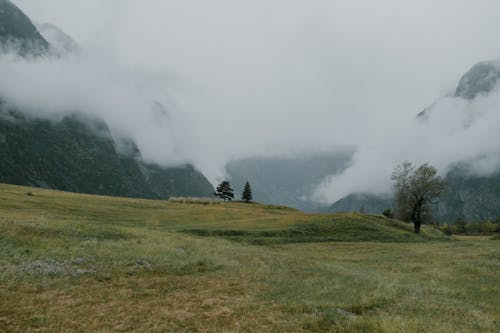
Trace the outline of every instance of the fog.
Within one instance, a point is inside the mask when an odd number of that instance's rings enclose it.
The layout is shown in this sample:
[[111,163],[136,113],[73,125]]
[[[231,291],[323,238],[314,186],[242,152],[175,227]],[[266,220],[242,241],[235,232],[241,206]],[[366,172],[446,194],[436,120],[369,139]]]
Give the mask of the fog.
[[[356,149],[352,166],[340,175],[326,179],[312,196],[316,200],[330,203],[352,192],[384,193],[390,190],[390,175],[395,165],[405,160],[433,164],[443,173],[457,161],[473,161],[477,173],[491,173],[499,164],[500,146],[494,139],[500,124],[500,92],[468,101],[447,97],[455,88],[461,76],[478,61],[500,58],[500,2],[493,0],[350,1],[340,0],[193,1],[71,0],[14,0],[16,4],[37,23],[52,23],[76,40],[83,52],[59,58],[20,59],[12,55],[0,56],[0,91],[8,101],[34,114],[53,117],[71,111],[80,111],[100,116],[108,122],[115,136],[128,136],[136,141],[145,159],[165,165],[192,163],[214,183],[224,177],[224,164],[233,159],[254,156],[283,156],[318,150],[335,152],[350,147]],[[427,119],[418,121],[415,115],[436,101]]]

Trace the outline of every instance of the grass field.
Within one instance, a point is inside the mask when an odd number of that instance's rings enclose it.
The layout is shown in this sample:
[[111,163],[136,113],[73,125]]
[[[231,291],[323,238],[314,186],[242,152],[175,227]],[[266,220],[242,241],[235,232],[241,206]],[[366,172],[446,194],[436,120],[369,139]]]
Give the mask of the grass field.
[[281,207],[239,203],[177,203],[81,195],[0,184],[0,332],[98,332],[119,331],[158,332],[500,332],[500,240],[489,237],[470,237],[450,238],[430,228],[423,228],[422,235],[412,234],[412,226],[381,217],[356,214],[316,215]]

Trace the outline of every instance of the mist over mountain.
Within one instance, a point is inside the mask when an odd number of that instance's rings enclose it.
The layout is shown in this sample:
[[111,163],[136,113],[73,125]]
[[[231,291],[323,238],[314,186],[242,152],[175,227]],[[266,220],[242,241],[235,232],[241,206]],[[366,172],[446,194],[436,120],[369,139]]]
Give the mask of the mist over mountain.
[[[133,141],[124,137],[117,138],[113,136],[108,126],[102,119],[88,116],[84,113],[69,110],[65,113],[50,117],[48,111],[37,113],[24,111],[4,98],[0,89],[0,182],[70,191],[74,192],[159,199],[174,196],[212,196],[213,188],[205,177],[189,164],[166,168],[156,164],[145,162],[139,149]],[[1,0],[0,5],[0,19],[0,29],[3,37],[0,41],[5,49],[19,56],[28,57],[36,56],[43,57],[53,56],[55,50],[59,56],[69,52],[78,52],[79,47],[71,38],[55,26],[42,24],[41,29],[55,45],[49,44],[41,35],[29,19],[18,8],[8,1]]]
[[48,43],[42,36],[26,15],[16,6],[8,0],[0,0],[0,45],[3,50],[8,48],[17,50],[21,54],[31,53],[32,54],[40,54],[47,51],[49,47]]
[[[484,61],[476,64],[467,72],[462,76],[456,89],[453,94],[449,94],[453,97],[472,101],[477,97],[488,97],[489,93],[494,93],[498,87],[500,76],[500,60],[494,61]],[[438,103],[436,102],[417,115],[420,117],[426,116]]]
[[460,97],[465,99],[472,100],[480,94],[488,94],[492,92],[497,88],[500,77],[500,59],[495,61],[489,61],[481,62],[475,65],[463,76],[458,85],[455,94],[456,97]]
[[[228,172],[226,167],[233,161],[247,161],[250,165],[263,156],[269,160],[257,162],[264,170],[272,159],[293,156],[286,164],[304,168],[300,161],[322,147],[353,147],[349,165],[339,172],[334,161],[328,173],[321,168],[308,187],[264,181],[261,187],[272,193],[266,200],[274,200],[278,197],[300,198],[318,205],[329,205],[353,193],[389,194],[391,190],[390,174],[395,166],[406,159],[416,164],[431,163],[444,175],[461,163],[467,163],[470,176],[490,177],[500,165],[500,146],[492,139],[500,126],[499,97],[494,88],[495,72],[489,64],[473,71],[489,73],[469,76],[457,87],[457,83],[466,69],[479,60],[499,58],[500,45],[495,42],[500,26],[497,16],[500,4],[491,0],[465,1],[421,1],[410,7],[402,1],[388,0],[382,2],[323,0],[308,2],[277,0],[247,2],[219,0],[211,4],[202,1],[182,2],[151,0],[146,4],[135,1],[15,0],[15,4],[37,22],[50,22],[51,26],[39,25],[38,34],[50,42],[53,49],[60,49],[58,57],[20,57],[10,49],[0,55],[0,90],[2,99],[28,115],[46,119],[59,120],[75,112],[105,122],[117,145],[125,137],[136,145],[144,162],[169,167],[191,165],[205,175],[213,186],[232,173],[236,178],[250,178],[252,168]],[[414,116],[435,100],[424,118]],[[74,46],[73,39],[83,52],[64,52]]]
[[339,200],[329,207],[328,211],[333,212],[359,212],[375,214],[380,214],[387,209],[394,210],[395,204],[391,196],[383,195],[375,195],[367,193],[354,193],[356,194],[351,194]]
[[[144,162],[139,151],[133,142],[122,142],[119,149],[106,124],[97,119],[86,119],[77,114],[66,116],[58,121],[31,118],[0,104],[0,182],[14,184],[55,189],[83,193],[161,199],[177,196],[212,196],[213,190],[207,179],[191,166],[165,168]],[[128,145],[128,150],[122,147]]]
[[[479,155],[475,158],[467,159],[450,165],[447,172],[443,175],[448,183],[448,187],[444,194],[435,205],[434,209],[437,220],[444,222],[453,222],[460,218],[464,218],[468,220],[491,220],[500,217],[500,207],[498,198],[500,197],[500,169],[495,160],[491,161],[491,157],[498,159],[500,156],[496,155],[490,157]],[[500,61],[485,61],[476,64],[462,76],[452,97],[445,97],[445,99],[457,99],[459,104],[463,100],[477,105],[476,107],[466,110],[467,116],[457,131],[466,132],[469,127],[474,126],[475,118],[490,107],[499,105],[498,101],[500,78]],[[365,193],[355,193],[347,196],[337,201],[330,207],[330,211],[336,212],[345,211],[359,211],[363,210],[372,213],[381,213],[385,208],[394,208],[394,203],[391,198],[386,195],[382,196]],[[443,107],[442,101],[438,101],[418,114],[418,120],[424,123],[431,121],[435,113],[439,113]],[[489,103],[484,103],[485,99]]]
[[241,192],[247,180],[252,185],[254,201],[292,207],[305,211],[314,212],[323,209],[323,205],[312,200],[311,196],[316,186],[333,173],[340,173],[349,166],[352,152],[348,150],[340,150],[336,153],[330,152],[305,153],[297,156],[248,158],[230,162],[226,166],[226,170],[238,197],[241,198]]

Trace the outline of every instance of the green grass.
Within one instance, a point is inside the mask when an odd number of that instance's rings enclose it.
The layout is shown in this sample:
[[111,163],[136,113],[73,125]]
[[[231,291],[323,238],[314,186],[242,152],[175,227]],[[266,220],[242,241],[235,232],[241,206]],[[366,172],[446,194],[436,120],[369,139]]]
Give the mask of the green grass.
[[299,222],[288,224],[277,230],[272,229],[255,231],[251,226],[235,229],[221,229],[217,230],[209,228],[197,229],[186,229],[181,231],[185,233],[200,236],[222,237],[231,240],[250,244],[263,245],[294,243],[321,242],[357,242],[361,241],[384,242],[415,242],[431,240],[442,240],[446,239],[440,232],[430,229],[425,229],[419,236],[413,233],[410,226],[404,223],[379,216],[375,216],[356,214],[338,214],[334,215],[309,215],[301,218]]
[[447,237],[431,228],[423,228],[423,235],[415,235],[410,225],[376,216],[357,214],[306,214],[289,208],[239,203],[178,203],[81,195],[0,184],[0,331],[13,332],[52,331],[232,332],[500,332],[500,242],[489,237]]

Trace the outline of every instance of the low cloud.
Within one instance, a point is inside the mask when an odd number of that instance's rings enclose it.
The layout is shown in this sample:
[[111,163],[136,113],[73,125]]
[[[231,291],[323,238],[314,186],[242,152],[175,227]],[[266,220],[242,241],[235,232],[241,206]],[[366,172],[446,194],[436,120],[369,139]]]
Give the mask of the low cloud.
[[406,160],[419,164],[428,163],[437,167],[442,176],[457,163],[465,162],[470,164],[472,172],[479,175],[488,175],[497,170],[500,165],[500,144],[494,139],[500,125],[500,93],[498,89],[487,95],[482,95],[471,101],[460,98],[449,97],[443,98],[426,111],[426,116],[422,118],[410,117],[406,120],[385,128],[377,136],[372,136],[370,141],[359,144],[353,158],[353,165],[341,174],[327,179],[317,188],[313,197],[318,201],[333,202],[351,193],[366,193],[385,194],[391,192],[391,173],[396,165]]
[[[66,114],[77,112],[100,118],[107,122],[115,136],[131,138],[136,141],[146,159],[167,165],[183,164],[187,159],[183,147],[179,145],[185,120],[177,113],[162,109],[161,105],[169,105],[168,93],[161,90],[162,85],[151,84],[155,81],[162,81],[161,77],[144,73],[138,75],[124,68],[108,63],[100,57],[89,54],[69,56],[60,58],[53,57],[37,58],[19,58],[14,53],[0,55],[0,90],[4,99],[18,109],[33,116],[57,119]],[[160,142],[162,154],[158,154],[157,148]],[[179,128],[170,126],[175,123]]]
[[101,117],[107,121],[115,135],[129,136],[136,141],[147,160],[167,165],[191,162],[214,182],[223,177],[226,161],[251,156],[281,156],[319,150],[335,151],[341,147],[355,147],[354,164],[342,174],[324,182],[313,195],[316,200],[332,202],[346,194],[359,191],[387,191],[390,185],[389,176],[394,166],[404,160],[434,163],[443,173],[451,163],[466,159],[475,160],[479,171],[488,173],[497,163],[494,157],[499,151],[487,138],[498,125],[496,94],[470,102],[447,98],[441,99],[426,122],[415,121],[415,115],[432,102],[452,90],[465,70],[480,60],[500,57],[498,10],[500,3],[491,0],[467,1],[361,1],[289,1],[282,0],[250,1],[219,0],[213,1],[121,1],[15,0],[36,22],[51,22],[76,39],[83,50],[82,54],[55,59],[20,59],[8,54],[0,57],[0,90],[5,98],[28,112],[46,115],[78,110]]

